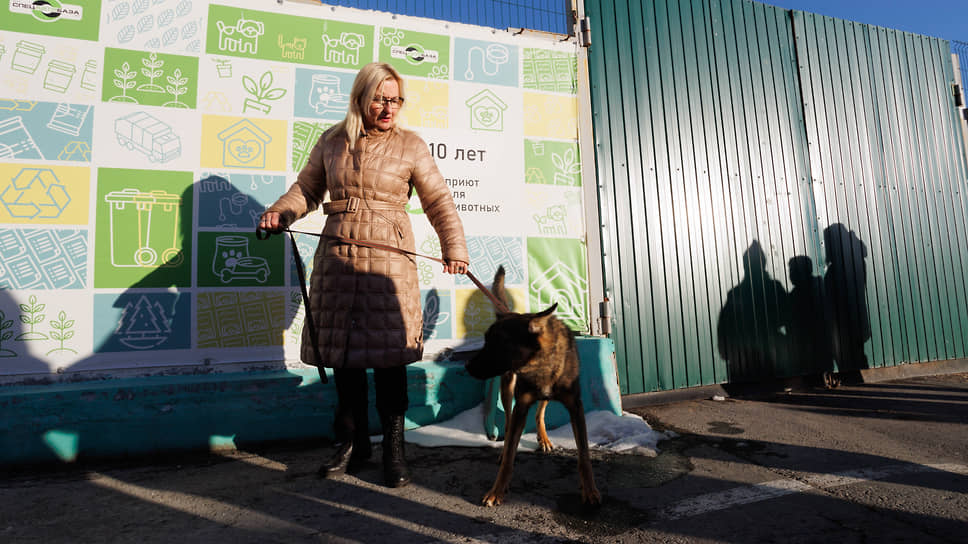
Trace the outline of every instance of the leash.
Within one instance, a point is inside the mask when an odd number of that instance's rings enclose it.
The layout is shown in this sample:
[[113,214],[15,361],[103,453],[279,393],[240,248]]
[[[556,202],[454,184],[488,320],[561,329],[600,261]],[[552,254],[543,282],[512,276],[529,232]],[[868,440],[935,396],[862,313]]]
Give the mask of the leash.
[[[319,362],[323,361],[319,344],[318,335],[314,333],[318,330],[315,325],[315,319],[310,309],[305,269],[297,245],[293,232],[287,228],[293,253],[300,285],[301,293],[305,309],[304,313],[306,324],[314,334],[309,334],[314,354]],[[272,234],[267,231],[257,227],[256,230],[256,238],[259,240],[265,240]],[[319,376],[323,384],[329,384],[325,371],[320,369]]]
[[[311,330],[316,330],[314,319],[310,310],[308,292],[305,271],[295,238],[294,234],[302,234],[334,240],[342,243],[375,249],[384,250],[400,254],[428,259],[446,265],[446,261],[444,259],[411,251],[390,245],[335,235],[330,235],[305,231],[293,230],[287,227],[282,229],[289,234],[291,245],[299,279],[305,310],[306,321]],[[506,304],[494,295],[468,268],[464,273],[475,285],[493,304],[499,313],[511,313]],[[321,362],[323,359],[319,348],[317,335],[311,334],[311,338],[315,355]],[[269,232],[257,226],[256,231],[256,239],[264,240],[271,236]],[[320,372],[322,383],[328,383],[324,374]]]

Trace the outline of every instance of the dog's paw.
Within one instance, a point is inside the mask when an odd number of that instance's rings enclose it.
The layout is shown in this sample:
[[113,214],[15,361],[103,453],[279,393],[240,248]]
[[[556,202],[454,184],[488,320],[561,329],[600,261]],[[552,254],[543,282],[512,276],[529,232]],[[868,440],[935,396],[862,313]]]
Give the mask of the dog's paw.
[[538,450],[544,453],[548,453],[552,452],[555,448],[553,444],[550,440],[540,440],[539,438]]
[[481,502],[482,505],[488,507],[497,506],[503,503],[503,494],[499,494],[493,491],[486,493]]
[[590,490],[582,489],[582,504],[589,506],[597,506],[601,505],[602,500],[599,491],[593,485]]

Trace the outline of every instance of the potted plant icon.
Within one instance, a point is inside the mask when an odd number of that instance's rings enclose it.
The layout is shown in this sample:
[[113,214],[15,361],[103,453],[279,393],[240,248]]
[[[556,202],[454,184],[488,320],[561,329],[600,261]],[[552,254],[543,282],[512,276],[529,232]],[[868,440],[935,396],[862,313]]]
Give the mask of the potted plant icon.
[[272,105],[265,102],[267,101],[273,101],[281,99],[287,93],[286,89],[272,87],[274,80],[273,75],[271,71],[266,71],[262,75],[257,83],[253,78],[247,75],[242,76],[243,88],[253,97],[244,99],[243,109],[244,114],[250,107],[267,115],[271,110]]
[[554,174],[554,181],[556,185],[566,185],[571,186],[576,184],[576,177],[581,171],[581,165],[576,156],[575,149],[568,149],[562,154],[552,153],[552,161],[556,171]]

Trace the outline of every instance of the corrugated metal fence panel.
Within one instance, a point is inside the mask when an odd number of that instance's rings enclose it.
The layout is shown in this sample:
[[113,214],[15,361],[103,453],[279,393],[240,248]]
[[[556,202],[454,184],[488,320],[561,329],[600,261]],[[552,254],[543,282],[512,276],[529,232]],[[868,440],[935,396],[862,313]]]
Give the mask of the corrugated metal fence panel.
[[327,0],[320,3],[324,4],[382,11],[405,15],[490,27],[504,30],[508,28],[522,28],[568,35],[570,28],[568,17],[570,4],[564,0],[413,0],[405,2],[394,0]]
[[605,288],[615,305],[615,338],[623,394],[832,370],[833,358],[840,369],[966,357],[968,337],[968,180],[950,84],[953,77],[949,42],[768,6],[747,0],[587,0],[585,6],[594,28],[589,63],[597,170],[601,191]]
[[787,290],[786,264],[793,256],[809,256],[815,264],[819,246],[807,177],[807,159],[790,20],[785,11],[749,1],[715,0],[637,2],[598,0],[585,2],[595,38],[589,55],[599,179],[602,184],[606,289],[615,301],[616,341],[623,394],[725,382],[728,367],[721,354],[732,345],[754,344],[770,358],[732,357],[729,375],[772,376],[773,361],[784,347],[772,331],[779,327],[780,289]]
[[[832,317],[841,332],[837,339],[848,350],[838,363],[842,369],[857,366],[889,366],[902,363],[965,357],[968,322],[968,259],[965,166],[961,156],[961,137],[950,87],[953,77],[948,43],[940,40],[801,12],[793,12],[818,218],[825,230],[824,249],[828,262],[826,294],[833,302]],[[855,351],[862,346],[865,360]]]

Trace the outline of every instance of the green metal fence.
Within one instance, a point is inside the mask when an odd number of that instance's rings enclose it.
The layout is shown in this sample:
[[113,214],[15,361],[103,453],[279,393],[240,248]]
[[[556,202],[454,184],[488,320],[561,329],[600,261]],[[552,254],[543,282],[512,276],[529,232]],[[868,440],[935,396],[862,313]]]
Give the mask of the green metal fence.
[[589,64],[597,172],[601,188],[605,288],[615,307],[615,339],[623,394],[964,356],[966,347],[962,331],[968,321],[964,267],[965,173],[950,95],[943,92],[952,76],[948,42],[795,12],[742,0],[588,0],[584,5],[593,25]]
[[869,319],[871,339],[864,346],[871,364],[877,366],[965,357],[968,314],[966,279],[968,268],[966,174],[957,114],[951,89],[954,78],[948,41],[798,12],[793,14],[802,83],[819,224],[849,224],[868,249],[867,255],[852,255],[867,276],[855,275],[856,284],[848,288],[866,293],[867,308],[860,297],[835,302],[850,306],[840,310],[852,320]]

